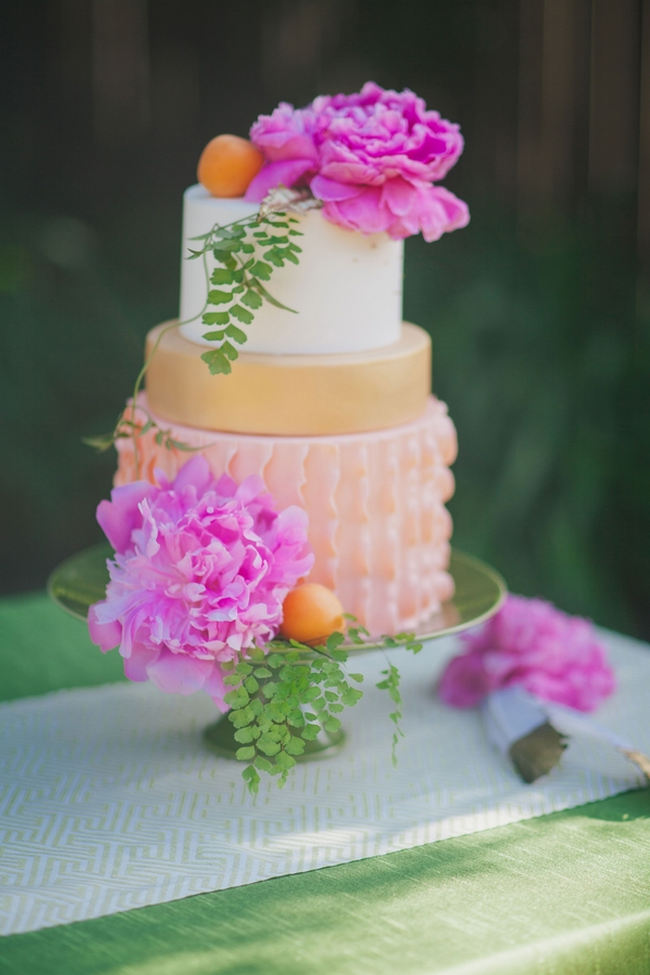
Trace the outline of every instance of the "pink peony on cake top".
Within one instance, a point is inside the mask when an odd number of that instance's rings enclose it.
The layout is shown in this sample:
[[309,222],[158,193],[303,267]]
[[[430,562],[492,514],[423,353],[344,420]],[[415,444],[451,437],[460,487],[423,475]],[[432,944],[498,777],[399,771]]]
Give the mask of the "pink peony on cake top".
[[251,139],[267,159],[248,187],[246,198],[259,203],[275,186],[308,187],[315,199],[323,204],[323,216],[337,225],[366,233],[386,232],[397,240],[420,232],[428,242],[436,240],[444,233],[466,226],[469,221],[468,205],[435,183],[444,178],[462,153],[463,141],[458,125],[441,118],[438,112],[427,109],[424,101],[409,90],[398,93],[368,81],[360,92],[350,95],[320,96],[302,110],[282,102],[270,116],[260,116],[251,129]]

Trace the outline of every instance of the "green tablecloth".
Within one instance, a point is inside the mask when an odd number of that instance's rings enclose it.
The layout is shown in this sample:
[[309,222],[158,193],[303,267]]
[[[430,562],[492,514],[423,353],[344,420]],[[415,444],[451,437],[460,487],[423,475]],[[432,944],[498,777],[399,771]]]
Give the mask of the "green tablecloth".
[[[23,975],[107,973],[126,975],[243,975],[255,973],[362,975],[446,973],[450,975],[591,975],[650,975],[650,790],[627,793],[568,811],[388,855],[92,920],[0,939],[0,971]],[[0,606],[0,698],[4,700],[43,694],[55,689],[104,683],[120,678],[121,662],[117,655],[103,656],[90,646],[83,625],[64,615],[41,594],[6,600]]]

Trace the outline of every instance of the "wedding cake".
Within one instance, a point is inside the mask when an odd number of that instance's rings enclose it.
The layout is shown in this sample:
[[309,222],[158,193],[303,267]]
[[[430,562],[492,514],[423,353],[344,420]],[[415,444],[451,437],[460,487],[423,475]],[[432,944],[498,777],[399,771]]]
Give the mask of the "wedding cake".
[[[429,242],[468,222],[467,206],[437,183],[459,157],[463,143],[457,126],[431,111],[412,92],[391,93],[369,82],[357,95],[318,98],[303,110],[283,104],[253,125],[242,169],[253,163],[254,176],[224,193],[207,178],[184,193],[179,319],[159,325],[147,336],[145,392],[139,393],[131,422],[138,435],[118,437],[117,486],[143,478],[155,481],[157,471],[173,479],[193,450],[202,453],[216,478],[225,473],[239,484],[250,474],[258,475],[280,508],[296,504],[306,512],[314,563],[308,578],[334,590],[344,607],[376,635],[415,628],[436,612],[454,591],[449,567],[451,520],[445,506],[455,488],[450,466],[456,457],[456,434],[446,408],[431,392],[431,340],[423,328],[402,321],[403,238],[419,231]],[[237,159],[226,158],[225,167],[237,171]]]

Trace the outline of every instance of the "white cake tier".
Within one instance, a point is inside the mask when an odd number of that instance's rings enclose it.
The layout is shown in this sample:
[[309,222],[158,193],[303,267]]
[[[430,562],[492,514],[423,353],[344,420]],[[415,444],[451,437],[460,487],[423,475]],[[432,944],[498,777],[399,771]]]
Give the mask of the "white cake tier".
[[[302,249],[299,266],[289,264],[274,270],[267,289],[276,299],[296,312],[283,311],[266,303],[256,312],[254,322],[246,328],[248,339],[244,348],[247,352],[269,354],[336,354],[367,351],[393,344],[399,340],[402,315],[403,244],[383,234],[365,235],[338,227],[324,219],[320,211],[312,210],[301,216],[296,227],[304,236],[294,238]],[[192,239],[208,232],[216,222],[223,225],[255,212],[257,206],[242,199],[214,198],[199,184],[184,193],[180,304],[180,320],[197,319],[180,327],[185,338],[205,345],[202,335],[209,330],[199,319],[206,298],[206,281],[202,260],[187,260],[190,249],[197,249],[197,242]],[[209,271],[216,264],[210,258]]]

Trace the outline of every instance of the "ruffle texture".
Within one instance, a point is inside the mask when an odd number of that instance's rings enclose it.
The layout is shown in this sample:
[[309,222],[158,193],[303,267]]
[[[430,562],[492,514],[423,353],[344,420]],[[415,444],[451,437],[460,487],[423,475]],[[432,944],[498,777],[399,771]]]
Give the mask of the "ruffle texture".
[[[453,583],[448,571],[452,522],[445,505],[454,492],[454,478],[449,468],[457,454],[456,431],[444,404],[432,396],[424,413],[414,422],[380,432],[335,436],[307,437],[272,437],[217,433],[159,421],[175,439],[199,448],[216,478],[226,473],[238,483],[256,474],[281,509],[295,504],[306,511],[308,541],[316,559],[309,578],[335,590],[347,611],[358,617],[374,635],[413,628],[435,613],[453,593]],[[138,439],[142,476],[154,482],[157,469],[171,480],[187,459],[187,453],[157,445],[153,429]],[[132,440],[117,440],[119,462],[114,484],[122,486],[136,479]]]

